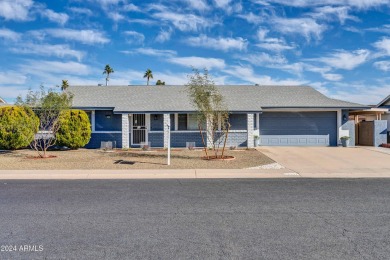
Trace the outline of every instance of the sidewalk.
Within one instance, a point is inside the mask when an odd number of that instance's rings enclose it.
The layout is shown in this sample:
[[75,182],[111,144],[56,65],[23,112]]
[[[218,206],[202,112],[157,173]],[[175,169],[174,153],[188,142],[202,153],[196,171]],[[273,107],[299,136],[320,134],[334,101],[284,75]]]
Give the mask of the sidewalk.
[[83,179],[87,180],[110,179],[215,179],[256,178],[262,178],[266,179],[273,178],[390,178],[390,173],[376,172],[359,173],[349,172],[333,172],[311,173],[306,172],[299,174],[291,170],[286,169],[183,169],[161,170],[0,170],[0,180],[9,180],[13,179],[24,180],[78,180]]

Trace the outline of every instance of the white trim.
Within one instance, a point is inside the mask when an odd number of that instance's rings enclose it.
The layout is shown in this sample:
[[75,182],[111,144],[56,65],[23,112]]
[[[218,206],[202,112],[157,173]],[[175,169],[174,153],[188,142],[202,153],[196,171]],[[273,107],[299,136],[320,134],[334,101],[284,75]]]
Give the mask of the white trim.
[[263,112],[301,112],[325,112],[338,111],[342,109],[332,108],[276,108],[274,109],[263,109]]
[[130,144],[129,135],[130,126],[129,128],[129,114],[122,114],[122,148],[129,148]]
[[96,110],[92,110],[91,113],[91,119],[92,129],[92,133],[96,131],[96,121],[95,116],[96,118],[95,111]]
[[[178,120],[178,113],[175,113],[174,116],[174,124],[175,128],[173,129],[177,130],[178,128],[179,123]],[[171,131],[172,133],[172,130]]]
[[122,131],[94,131],[91,133],[100,134],[115,133],[122,133]]

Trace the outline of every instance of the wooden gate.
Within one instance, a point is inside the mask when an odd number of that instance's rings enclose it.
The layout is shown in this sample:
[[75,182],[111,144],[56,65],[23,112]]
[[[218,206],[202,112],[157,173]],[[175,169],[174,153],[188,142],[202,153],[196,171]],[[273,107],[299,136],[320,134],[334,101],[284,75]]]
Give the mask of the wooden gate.
[[373,146],[374,144],[374,122],[372,121],[363,121],[359,123],[358,124],[358,145],[369,146]]

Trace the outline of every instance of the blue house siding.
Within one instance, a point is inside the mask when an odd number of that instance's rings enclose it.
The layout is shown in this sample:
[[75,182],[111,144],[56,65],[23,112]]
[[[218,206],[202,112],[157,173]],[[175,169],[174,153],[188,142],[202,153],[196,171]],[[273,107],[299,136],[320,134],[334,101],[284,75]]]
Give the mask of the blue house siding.
[[95,131],[121,131],[122,127],[122,115],[120,114],[113,114],[113,111],[105,110],[96,110],[95,113]]
[[163,131],[163,114],[151,114],[150,118],[151,122],[150,123],[151,131]]
[[104,141],[116,141],[116,148],[121,148],[122,146],[122,134],[120,133],[92,133],[91,136],[90,142],[84,147],[86,148],[93,149],[100,148],[101,146],[101,142]]
[[164,145],[164,134],[162,133],[149,133],[148,137],[148,141],[151,143],[151,147],[163,147]]
[[[244,132],[229,132],[227,141],[226,142],[226,147],[233,147],[231,146],[240,147],[246,147],[247,145],[247,133],[246,131]],[[223,143],[221,143],[220,147],[224,146],[223,145]]]
[[[191,132],[187,133],[183,132],[175,133],[176,132],[171,132],[171,146],[174,147],[186,147],[186,142],[195,142],[195,146],[198,147],[203,147],[202,137],[201,136],[199,132]],[[204,139],[206,143],[206,134],[204,134]]]

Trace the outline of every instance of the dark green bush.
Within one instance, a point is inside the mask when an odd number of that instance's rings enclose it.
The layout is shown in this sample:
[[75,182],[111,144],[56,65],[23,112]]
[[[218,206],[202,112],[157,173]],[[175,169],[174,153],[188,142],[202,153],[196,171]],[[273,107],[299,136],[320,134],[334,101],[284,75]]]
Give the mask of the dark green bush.
[[31,109],[27,107],[15,106],[7,106],[5,107],[0,107],[0,149],[13,150],[28,146],[34,139],[34,137],[38,130],[39,122],[38,118]]
[[66,146],[72,149],[77,149],[86,145],[90,141],[91,135],[91,127],[90,122],[88,116],[84,111],[80,110],[67,110],[61,112],[59,119],[59,129],[56,136],[56,143],[59,145]]

